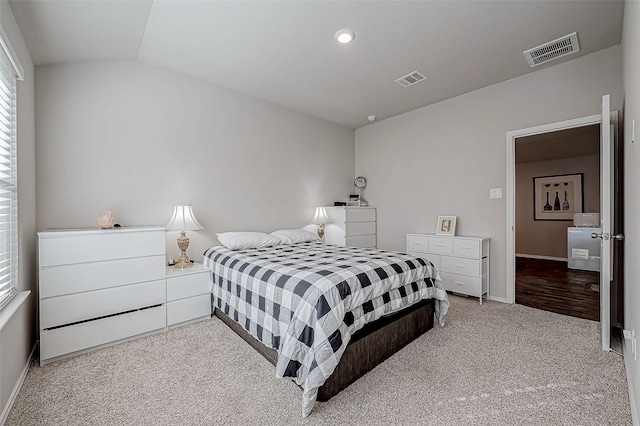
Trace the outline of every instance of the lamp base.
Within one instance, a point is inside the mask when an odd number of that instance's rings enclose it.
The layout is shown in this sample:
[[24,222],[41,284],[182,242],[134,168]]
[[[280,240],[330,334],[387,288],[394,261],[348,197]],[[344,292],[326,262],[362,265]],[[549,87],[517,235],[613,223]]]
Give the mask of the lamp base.
[[189,245],[189,239],[186,235],[184,231],[182,231],[180,236],[177,240],[179,249],[181,250],[181,254],[178,259],[178,262],[173,266],[176,268],[188,268],[192,266],[190,260],[186,254],[186,251]]
[[188,268],[192,266],[192,264],[185,252],[182,252],[182,253],[178,259],[177,263],[174,266],[174,268],[180,268],[178,269]]

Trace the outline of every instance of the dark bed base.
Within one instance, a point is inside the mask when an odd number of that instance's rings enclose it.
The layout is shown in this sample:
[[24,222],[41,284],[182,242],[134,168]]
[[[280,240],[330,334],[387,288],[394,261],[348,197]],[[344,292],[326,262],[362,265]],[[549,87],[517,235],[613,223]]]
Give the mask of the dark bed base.
[[[367,325],[354,334],[334,372],[318,390],[317,401],[326,401],[335,395],[425,332],[433,328],[434,320],[434,303],[431,299],[422,301],[415,305],[397,313],[380,319]],[[275,366],[277,361],[277,351],[266,346],[252,336],[241,326],[216,308],[214,314]]]

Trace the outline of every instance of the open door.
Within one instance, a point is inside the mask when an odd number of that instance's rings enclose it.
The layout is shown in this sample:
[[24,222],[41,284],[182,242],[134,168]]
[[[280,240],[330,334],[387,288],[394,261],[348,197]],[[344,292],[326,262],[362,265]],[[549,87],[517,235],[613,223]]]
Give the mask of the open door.
[[610,109],[610,95],[603,95],[601,113],[602,114],[600,131],[601,135],[600,171],[601,187],[600,213],[601,221],[601,234],[592,234],[592,238],[601,238],[600,279],[600,313],[602,349],[606,351],[610,351],[611,333],[611,282],[613,278],[613,241],[623,239],[623,235],[614,235],[614,182],[613,175],[614,169],[613,138],[616,133],[612,130],[614,126]]
[[[621,149],[621,144],[616,148],[615,138],[618,132],[611,129],[617,126],[617,112],[610,112],[610,95],[604,95],[602,101],[602,110],[600,114],[507,132],[506,136],[507,146],[507,286],[506,303],[515,303],[515,279],[516,273],[515,250],[515,146],[517,138],[578,127],[600,124],[601,132],[601,145],[600,160],[601,182],[600,194],[601,234],[593,234],[592,238],[601,238],[600,287],[600,311],[602,342],[603,350],[609,351],[612,325],[611,314],[613,310],[620,318],[622,306],[622,267],[621,244],[614,245],[612,241],[624,239],[621,234],[615,234],[618,230],[622,231],[621,224],[622,211],[621,204],[622,198],[621,175],[619,169],[617,184],[613,177],[616,171],[613,165],[615,160],[614,149]],[[617,282],[618,294],[614,301],[618,305],[612,309],[612,280]],[[613,275],[612,264],[615,259],[617,267],[615,278]],[[618,191],[618,195],[614,201],[614,185]],[[617,203],[617,220],[613,215]],[[616,259],[613,251],[616,247]],[[622,155],[618,151],[616,156]]]

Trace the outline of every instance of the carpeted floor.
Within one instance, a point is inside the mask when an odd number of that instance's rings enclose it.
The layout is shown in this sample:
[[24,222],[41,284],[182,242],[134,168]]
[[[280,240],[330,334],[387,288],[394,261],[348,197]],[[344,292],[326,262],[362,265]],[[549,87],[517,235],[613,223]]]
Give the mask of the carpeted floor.
[[451,306],[445,328],[436,327],[409,345],[328,402],[318,403],[308,418],[301,418],[300,411],[301,390],[287,379],[275,379],[274,367],[216,318],[40,367],[35,363],[30,369],[6,425],[164,425],[405,424],[448,425],[623,425],[632,424],[623,358],[615,352],[606,353],[600,350],[599,323],[520,306],[489,301],[480,306],[477,300],[451,296]]

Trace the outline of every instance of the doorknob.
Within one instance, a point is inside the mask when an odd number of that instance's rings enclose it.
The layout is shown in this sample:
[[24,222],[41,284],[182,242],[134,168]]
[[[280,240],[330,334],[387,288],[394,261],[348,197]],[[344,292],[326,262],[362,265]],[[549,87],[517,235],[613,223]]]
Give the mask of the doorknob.
[[600,238],[606,240],[612,239],[615,240],[623,240],[625,235],[621,234],[611,235],[607,233],[602,233],[600,234],[596,233],[592,233],[590,238],[595,239]]

